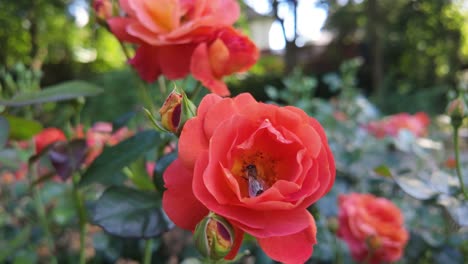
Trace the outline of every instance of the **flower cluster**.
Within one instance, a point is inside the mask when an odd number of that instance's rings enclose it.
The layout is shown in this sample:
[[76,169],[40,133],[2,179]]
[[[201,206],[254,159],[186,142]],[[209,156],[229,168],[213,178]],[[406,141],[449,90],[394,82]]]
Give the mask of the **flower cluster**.
[[376,264],[386,262],[393,262],[400,259],[409,236],[404,226],[404,220],[401,211],[389,200],[368,194],[363,194],[354,193],[346,195],[339,196],[339,227],[337,235],[347,243],[354,259],[361,262]]
[[179,141],[179,156],[164,173],[164,178],[166,190],[163,197],[163,206],[166,213],[179,226],[191,231],[210,211],[227,219],[233,225],[235,237],[232,248],[226,258],[232,258],[236,255],[245,232],[256,237],[261,248],[274,260],[290,263],[300,263],[306,261],[312,254],[312,245],[316,243],[316,227],[314,219],[306,209],[330,190],[335,180],[335,164],[324,131],[318,122],[296,107],[280,107],[257,102],[250,94],[242,94],[234,98],[222,98],[217,95],[211,94],[203,98],[199,106],[197,116],[187,121],[182,131]]
[[184,78],[190,73],[206,87],[213,92],[223,96],[229,95],[229,90],[222,80],[223,77],[237,72],[245,71],[255,63],[259,55],[257,48],[249,38],[232,27],[233,23],[239,18],[240,8],[236,0],[144,0],[138,1],[120,0],[120,7],[126,16],[109,18],[107,22],[114,35],[121,41],[133,43],[138,46],[135,56],[130,60],[130,64],[137,70],[141,78],[149,82],[156,80],[161,74],[170,79]]
[[389,116],[381,120],[368,123],[365,127],[369,132],[377,138],[382,138],[386,136],[394,137],[397,136],[399,131],[405,129],[411,132],[416,136],[419,137],[423,136],[427,134],[427,130],[430,123],[430,118],[426,113],[422,112],[418,112],[417,114],[411,115],[407,113],[401,113]]

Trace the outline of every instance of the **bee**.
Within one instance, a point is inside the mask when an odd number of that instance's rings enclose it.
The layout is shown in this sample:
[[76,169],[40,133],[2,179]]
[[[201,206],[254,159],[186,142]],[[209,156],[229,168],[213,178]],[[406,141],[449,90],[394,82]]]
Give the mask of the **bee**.
[[261,179],[257,177],[257,170],[255,165],[251,164],[246,167],[246,175],[248,176],[244,177],[248,180],[249,192],[249,197],[256,197],[261,194],[265,191],[265,184]]

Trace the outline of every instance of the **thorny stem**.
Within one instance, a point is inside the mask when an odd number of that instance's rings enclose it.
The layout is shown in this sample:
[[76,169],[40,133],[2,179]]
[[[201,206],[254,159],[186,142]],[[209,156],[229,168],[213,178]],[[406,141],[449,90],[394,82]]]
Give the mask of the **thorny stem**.
[[462,193],[463,193],[465,200],[468,200],[468,194],[465,189],[465,186],[463,180],[463,176],[461,172],[460,157],[459,137],[459,126],[454,124],[453,129],[453,138],[455,151],[456,171],[459,181]]
[[29,167],[29,171],[28,176],[30,187],[33,193],[33,200],[36,212],[38,216],[40,224],[44,232],[47,244],[50,254],[50,259],[51,263],[56,264],[57,260],[55,257],[55,247],[53,239],[47,220],[45,208],[42,199],[41,194],[37,187],[34,183],[34,179],[36,174],[36,169],[32,163]]
[[[146,106],[151,112],[152,113],[154,113],[155,110],[153,104],[151,100],[151,96],[148,94],[147,87],[146,85],[142,84],[140,80],[139,79],[138,88],[140,91],[140,96]],[[125,56],[128,62],[129,60],[130,62],[131,58],[130,54],[127,48],[123,43],[123,42],[118,39],[117,39]]]

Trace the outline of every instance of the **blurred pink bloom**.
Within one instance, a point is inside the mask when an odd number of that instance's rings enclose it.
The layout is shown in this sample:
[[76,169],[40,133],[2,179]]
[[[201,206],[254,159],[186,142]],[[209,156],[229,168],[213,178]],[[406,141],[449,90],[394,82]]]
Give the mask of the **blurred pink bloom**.
[[411,132],[416,136],[419,137],[423,136],[427,134],[428,127],[430,123],[430,118],[426,113],[422,112],[418,112],[417,114],[411,115],[407,113],[401,113],[389,116],[381,120],[371,122],[365,125],[365,127],[369,133],[373,134],[377,138],[382,138],[386,136],[396,137],[401,129],[405,129]]

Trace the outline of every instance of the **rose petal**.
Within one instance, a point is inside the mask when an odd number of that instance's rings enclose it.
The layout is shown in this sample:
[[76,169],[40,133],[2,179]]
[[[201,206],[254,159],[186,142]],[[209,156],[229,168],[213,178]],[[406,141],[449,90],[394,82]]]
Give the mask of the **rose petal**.
[[189,72],[189,65],[192,52],[193,52],[194,46],[193,44],[185,44],[183,45],[178,45],[162,46],[159,51],[159,64],[161,68],[162,72],[167,78],[172,80],[182,78],[186,76]]
[[198,222],[199,222],[209,213],[208,209],[201,204],[195,197],[192,191],[192,175],[191,171],[185,168],[179,159],[176,159],[166,170],[163,176],[166,190],[163,195],[163,206],[164,210],[171,220],[178,226],[185,229],[193,231]]
[[231,95],[225,83],[215,77],[209,60],[208,45],[205,43],[201,43],[194,51],[192,56],[190,68],[192,73],[193,77],[198,80],[207,88],[212,92],[222,96],[226,96]]
[[[227,204],[222,205],[218,203],[206,188],[204,177],[204,173],[208,163],[208,151],[200,153],[194,169],[193,192],[196,198],[203,204],[212,211],[237,223],[244,231],[257,237],[265,237],[289,235],[300,231],[307,227],[310,221],[309,214],[306,210],[286,210],[264,211],[253,210],[239,206],[234,206]],[[273,215],[276,217],[271,217]]]
[[313,250],[313,245],[316,244],[316,226],[313,217],[309,214],[310,225],[305,229],[297,233],[286,236],[281,236],[261,238],[257,238],[260,246],[265,253],[274,260],[285,263],[304,263],[311,257]]
[[129,42],[138,44],[142,44],[142,40],[128,33],[127,28],[130,25],[134,23],[134,19],[128,18],[124,18],[114,17],[116,18],[111,18],[107,20],[107,22],[109,26],[112,33],[121,41]]
[[233,226],[234,232],[234,242],[230,252],[228,254],[225,258],[225,259],[230,260],[234,259],[236,257],[240,247],[241,247],[243,241],[244,233],[241,229],[236,226]]
[[193,169],[200,153],[207,149],[209,145],[204,133],[203,134],[202,122],[199,117],[196,117],[191,119],[186,122],[182,131],[179,142],[179,157],[185,166],[190,169]]
[[142,79],[148,82],[153,82],[158,78],[161,73],[161,68],[159,67],[158,48],[153,46],[145,45],[141,45],[137,50],[135,55],[129,62],[137,71]]

